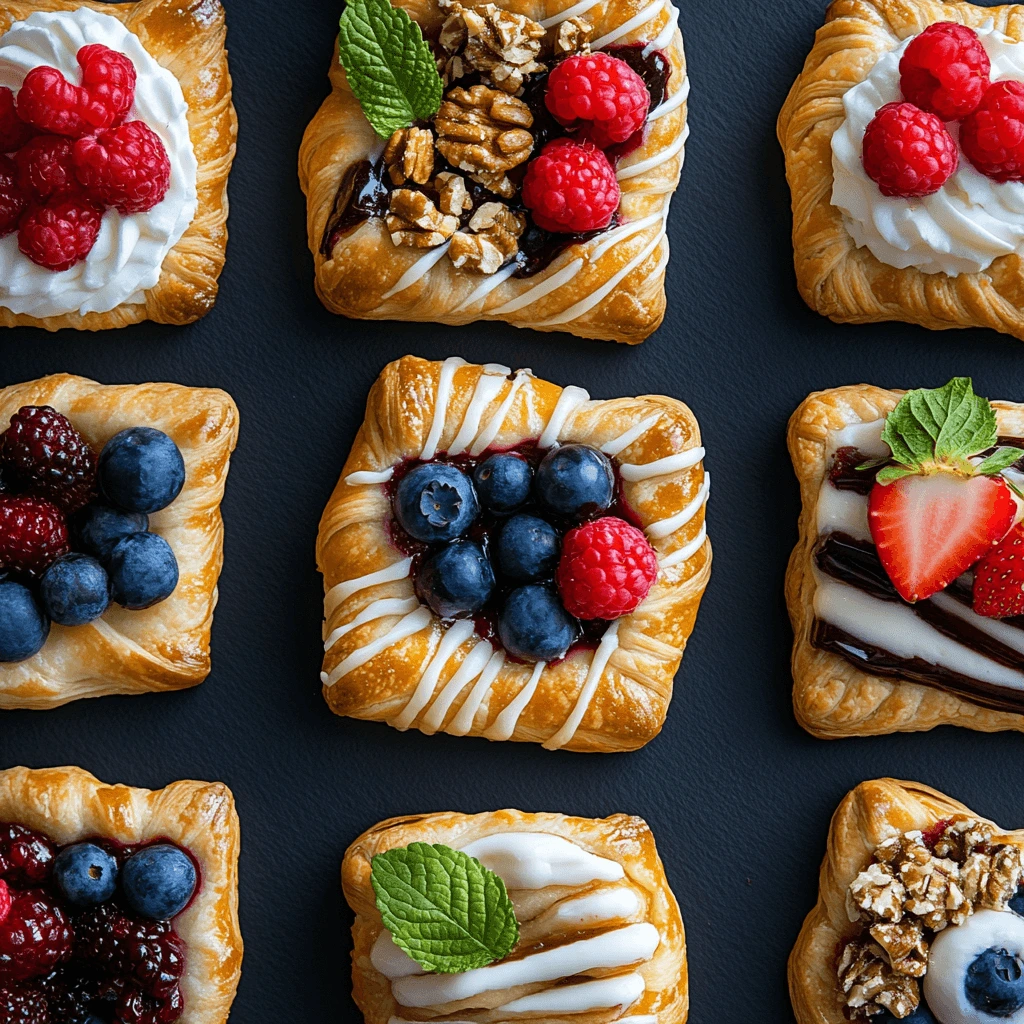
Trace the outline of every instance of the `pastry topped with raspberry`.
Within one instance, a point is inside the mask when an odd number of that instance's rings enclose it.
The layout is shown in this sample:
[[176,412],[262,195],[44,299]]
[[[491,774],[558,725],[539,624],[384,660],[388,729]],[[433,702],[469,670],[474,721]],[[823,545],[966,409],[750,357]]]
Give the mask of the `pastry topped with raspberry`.
[[[493,317],[520,325],[629,342],[640,342],[657,327],[664,313],[665,222],[682,163],[688,86],[675,6],[654,1],[645,16],[619,0],[577,15],[541,4],[535,19],[493,3],[472,6],[445,0],[419,25],[424,12],[403,0],[358,0],[347,5],[340,24],[339,63],[331,74],[334,90],[307,130],[299,160],[320,295],[328,308],[351,316],[464,322]],[[389,37],[369,47],[365,42],[369,24],[388,24]]]
[[78,768],[32,770],[17,768],[0,772],[0,1020],[5,1024],[167,1024],[195,1019],[225,1024],[237,985],[242,951],[237,918],[238,823],[231,793],[221,783],[177,782],[158,792],[104,784]]
[[367,426],[360,432],[321,523],[317,557],[325,579],[324,696],[335,713],[386,721],[397,728],[539,742],[552,749],[615,751],[637,748],[658,733],[666,713],[671,683],[710,571],[710,549],[703,517],[709,487],[697,423],[683,403],[662,396],[594,402],[581,387],[559,387],[501,365],[471,366],[456,356],[438,364],[409,357],[387,366],[368,398]]
[[[224,252],[227,178],[234,146],[235,123],[223,44],[223,14],[218,3],[189,15],[171,31],[165,13],[172,0],[145,0],[96,11],[66,0],[44,10],[16,9],[0,45],[0,324],[97,330],[150,319],[182,324],[198,318],[212,305]],[[205,253],[201,260],[190,258],[187,274],[177,266],[182,251]]]

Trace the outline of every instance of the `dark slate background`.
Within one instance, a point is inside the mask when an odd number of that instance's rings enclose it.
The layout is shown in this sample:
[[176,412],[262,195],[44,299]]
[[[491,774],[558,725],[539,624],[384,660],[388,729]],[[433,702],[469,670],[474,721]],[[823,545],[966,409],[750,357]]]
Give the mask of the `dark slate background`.
[[[930,783],[1007,826],[1024,826],[1024,738],[943,728],[927,734],[822,742],[799,730],[791,713],[790,632],[781,589],[787,555],[796,538],[798,497],[784,443],[787,418],[808,391],[862,381],[890,387],[939,386],[955,374],[972,375],[980,394],[1024,401],[1024,349],[1014,339],[981,330],[935,333],[901,325],[837,326],[806,309],[796,293],[791,264],[789,197],[773,129],[777,113],[825,12],[821,0],[686,2],[681,19],[692,84],[686,165],[670,219],[669,310],[662,329],[636,349],[484,323],[461,327],[348,321],[326,313],[314,294],[295,159],[303,130],[325,95],[339,0],[227,0],[231,59],[241,131],[231,190],[231,241],[218,304],[208,318],[185,330],[147,324],[98,335],[9,329],[0,336],[0,386],[63,370],[111,383],[165,380],[227,388],[241,408],[242,428],[225,498],[226,558],[213,634],[213,672],[205,684],[184,693],[80,701],[55,711],[7,713],[0,724],[0,766],[78,764],[105,780],[155,788],[179,778],[222,779],[234,790],[242,822],[241,919],[247,950],[233,1020],[250,1023],[359,1021],[347,981],[351,917],[337,885],[342,851],[364,829],[390,815],[437,810],[482,811],[506,806],[600,816],[623,810],[644,816],[653,829],[687,924],[693,1024],[792,1021],[784,966],[803,917],[813,903],[830,814],[845,792],[862,779],[889,774]],[[699,419],[714,481],[708,518],[715,564],[664,731],[642,751],[626,755],[583,755],[439,735],[432,738],[332,716],[319,694],[321,585],[313,557],[317,524],[362,416],[365,394],[384,363],[407,353],[531,367],[539,377],[584,386],[597,398],[662,391],[687,401]]]

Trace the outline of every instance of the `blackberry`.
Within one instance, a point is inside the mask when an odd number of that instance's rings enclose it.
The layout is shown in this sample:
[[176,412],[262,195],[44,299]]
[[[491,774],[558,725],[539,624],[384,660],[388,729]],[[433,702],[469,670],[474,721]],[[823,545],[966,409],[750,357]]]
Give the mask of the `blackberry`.
[[38,991],[29,988],[13,987],[0,987],[0,1024],[50,1024],[50,1017],[46,998]]
[[180,1018],[184,1010],[184,1005],[179,987],[175,986],[166,996],[158,998],[146,996],[138,990],[129,989],[124,992],[118,1001],[116,1009],[116,1024],[172,1024]]
[[93,1012],[105,1003],[113,1003],[120,992],[99,976],[72,973],[74,968],[73,963],[70,968],[56,971],[38,982],[38,987],[46,998],[52,1024],[90,1024],[97,1019]]
[[45,882],[50,876],[55,855],[54,847],[45,836],[17,824],[0,824],[0,878],[13,886],[32,886]]

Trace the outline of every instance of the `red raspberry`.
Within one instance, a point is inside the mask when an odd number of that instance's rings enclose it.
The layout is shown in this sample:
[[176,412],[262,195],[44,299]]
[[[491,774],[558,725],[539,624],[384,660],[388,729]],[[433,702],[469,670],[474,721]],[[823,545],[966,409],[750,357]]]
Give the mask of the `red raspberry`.
[[64,137],[55,135],[40,135],[27,142],[13,157],[18,173],[18,185],[39,200],[44,200],[53,195],[64,194],[78,187],[72,162],[72,141]]
[[564,539],[556,576],[563,603],[567,611],[578,618],[612,620],[633,611],[648,594],[657,576],[658,569],[656,555],[642,532],[620,518],[608,516],[585,524],[568,532]]
[[606,53],[596,53],[572,56],[556,65],[548,76],[545,104],[553,116],[566,127],[583,126],[587,138],[602,148],[623,143],[644,125],[650,104],[650,95],[642,78],[625,62]]
[[93,129],[83,115],[89,101],[87,90],[68,82],[60,71],[48,66],[38,66],[27,74],[17,97],[17,111],[22,120],[46,132],[77,137]]
[[999,182],[1024,180],[1024,83],[1017,81],[999,81],[990,86],[976,111],[964,119],[961,125],[960,143],[965,155],[975,168],[983,174]]
[[17,229],[21,217],[28,205],[28,197],[17,183],[17,168],[13,160],[8,156],[0,155],[0,237],[3,237]]
[[901,89],[906,100],[946,121],[963,118],[977,108],[990,83],[990,60],[976,33],[966,26],[949,22],[938,22],[929,26],[909,44],[900,61]]
[[162,140],[142,121],[133,121],[95,137],[81,139],[74,145],[74,159],[78,179],[92,198],[117,208],[123,215],[149,211],[165,197],[169,186],[170,163]]
[[31,127],[21,120],[17,113],[14,93],[8,87],[0,87],[0,153],[7,153],[16,151],[30,139],[34,133]]
[[0,986],[0,1024],[52,1024],[47,1001],[43,994],[33,989],[25,988]]
[[70,195],[53,199],[46,205],[33,209],[22,219],[19,229],[19,247],[22,253],[38,265],[55,272],[65,271],[87,257],[98,237],[103,214],[102,210],[87,198]]
[[907,198],[922,197],[936,193],[958,166],[958,155],[955,143],[943,124],[935,115],[921,110],[912,104],[894,102],[881,107],[866,129],[863,141],[863,165],[868,176],[877,183],[884,196]]
[[60,510],[47,501],[31,497],[0,497],[0,567],[38,577],[56,558],[70,551],[66,522]]
[[82,71],[82,85],[88,92],[92,101],[100,104],[112,114],[113,118],[109,125],[118,125],[133,106],[136,81],[136,69],[128,57],[101,44],[93,44],[81,48],[76,56]]
[[0,925],[0,982],[21,981],[47,973],[70,957],[72,951],[73,931],[63,912],[46,892],[37,889],[15,892],[9,914]]
[[620,193],[614,170],[607,158],[593,143],[559,139],[547,144],[539,156],[529,162],[522,188],[522,201],[530,210],[537,225],[548,232],[577,233],[596,230],[608,226],[619,203]]
[[96,495],[97,454],[66,417],[49,407],[25,406],[11,417],[10,426],[0,437],[0,459],[5,465],[13,485],[21,491],[48,500],[69,514],[89,503]]
[[0,828],[0,877],[8,884],[20,887],[30,887],[42,884],[50,877],[55,851],[52,843],[44,835],[17,824],[2,824]]

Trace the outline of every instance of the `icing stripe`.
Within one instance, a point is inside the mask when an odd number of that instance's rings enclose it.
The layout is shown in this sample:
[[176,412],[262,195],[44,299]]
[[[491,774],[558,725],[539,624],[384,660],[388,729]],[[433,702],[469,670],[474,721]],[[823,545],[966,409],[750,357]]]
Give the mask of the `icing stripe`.
[[693,519],[707,499],[710,488],[710,473],[705,472],[703,481],[695,496],[688,505],[677,514],[649,525],[646,531],[649,537],[656,540],[664,538],[672,534]]
[[501,741],[508,740],[513,734],[520,717],[534,695],[546,663],[538,662],[534,667],[532,674],[526,684],[511,702],[497,717],[494,722],[483,734],[487,739]]
[[682,87],[651,111],[648,117],[648,121],[654,121],[678,108],[687,100],[689,92],[689,78],[684,80]]
[[519,309],[553,291],[573,278],[583,266],[582,258],[577,258],[558,272],[546,278],[533,287],[494,310],[488,311],[488,315],[502,315]]
[[505,651],[495,651],[457,714],[445,731],[450,735],[463,736],[470,731],[478,711],[505,662]]
[[449,660],[463,643],[473,634],[475,628],[472,621],[458,620],[447,631],[442,638],[435,655],[427,667],[422,673],[418,684],[405,707],[400,713],[389,720],[388,724],[402,731],[407,730],[432,697],[441,672]]
[[617,178],[620,182],[640,175],[675,157],[684,147],[688,133],[688,125],[677,139],[668,147],[650,157],[637,163],[620,168],[617,173]]
[[637,1001],[644,992],[646,987],[642,975],[633,973],[553,988],[520,998],[498,1007],[498,1012],[523,1013],[581,1013],[596,1009],[615,1008],[624,1009]]
[[352,653],[334,668],[323,680],[325,685],[329,687],[334,685],[347,674],[370,660],[391,646],[431,625],[432,615],[426,607],[420,607],[403,618],[383,636]]
[[336,627],[325,641],[324,646],[325,652],[329,651],[343,636],[365,623],[391,615],[405,615],[419,607],[419,600],[415,597],[408,598],[394,598],[382,599],[374,602],[362,611],[352,621]]
[[402,292],[424,276],[447,252],[451,241],[446,241],[443,245],[436,247],[409,267],[392,288],[382,295],[382,302]]
[[638,232],[663,220],[663,215],[660,211],[638,221],[622,224],[606,234],[595,239],[595,246],[589,254],[589,259],[593,262],[600,258],[611,246]]
[[397,581],[408,577],[412,566],[412,558],[405,558],[382,569],[366,575],[336,584],[326,595],[324,600],[325,610],[325,618],[329,618],[335,609],[349,597],[360,591],[376,585]]
[[457,435],[448,449],[448,455],[460,455],[467,449],[479,432],[482,415],[490,404],[497,396],[505,385],[510,369],[501,367],[504,372],[499,374],[483,373],[479,379]]
[[628,482],[635,482],[684,470],[691,468],[704,458],[706,453],[703,447],[698,447],[663,458],[650,463],[641,465],[629,464],[620,465],[619,470],[621,478]]
[[650,5],[612,31],[591,42],[591,50],[598,50],[628,34],[656,17],[664,7],[666,0],[656,0],[656,2]]
[[522,369],[517,371],[508,393],[502,404],[479,434],[470,449],[470,456],[478,456],[491,445],[501,428],[503,424],[517,392],[532,376],[532,371],[528,369]]
[[680,13],[679,8],[672,3],[668,3],[669,17],[664,27],[655,38],[646,45],[643,50],[643,56],[647,57],[651,52],[665,48],[671,41],[674,36]]
[[540,24],[543,28],[548,29],[560,24],[564,21],[570,18],[582,15],[590,10],[601,2],[601,0],[581,0],[563,11],[540,22]]
[[454,312],[461,312],[487,296],[492,291],[513,275],[518,268],[517,264],[513,262],[488,277],[476,288],[472,291],[462,303],[455,307]]
[[455,700],[470,682],[479,677],[489,663],[493,653],[491,644],[481,639],[465,658],[459,668],[431,704],[419,727],[421,731],[428,735],[433,735],[441,726],[448,711]]
[[570,385],[561,392],[547,424],[538,441],[538,447],[544,449],[552,447],[558,440],[567,419],[582,405],[590,400],[590,395],[585,389]]
[[439,376],[431,427],[420,454],[422,460],[429,460],[434,457],[446,422],[447,412],[455,372],[462,366],[467,365],[465,360],[457,356],[446,358],[442,365]]
[[605,442],[600,449],[604,454],[613,457],[619,454],[651,429],[660,419],[662,414],[658,412],[648,417],[617,437]]
[[350,486],[354,486],[372,484],[383,484],[390,480],[394,472],[394,467],[389,467],[388,469],[380,471],[357,471],[350,474],[345,478],[345,483]]
[[686,561],[700,550],[707,537],[706,523],[703,523],[697,535],[688,543],[676,551],[659,560],[659,566],[664,570]]

